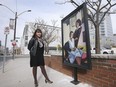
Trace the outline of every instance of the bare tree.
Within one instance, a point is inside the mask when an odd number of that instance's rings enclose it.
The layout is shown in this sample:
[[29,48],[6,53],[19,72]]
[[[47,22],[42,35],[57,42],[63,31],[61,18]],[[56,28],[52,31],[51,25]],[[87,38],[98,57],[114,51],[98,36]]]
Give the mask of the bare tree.
[[42,30],[42,33],[45,47],[45,53],[49,54],[47,53],[49,53],[49,49],[47,48],[49,48],[49,44],[55,41],[57,37],[57,33],[56,32],[57,28],[60,28],[55,26],[57,26],[56,23],[57,25],[57,21],[55,20],[50,21],[52,22],[52,25],[51,26],[46,24],[48,23],[46,22],[42,19],[38,18],[40,19],[36,19],[35,23],[34,23],[30,25],[31,27],[31,32],[34,33],[34,31],[38,28]]
[[[112,12],[110,12],[112,9],[116,4],[116,0],[81,0],[82,4],[84,2],[86,2],[88,7],[87,10],[88,8],[88,14],[89,12],[88,17],[93,24],[95,28],[95,45],[97,55],[99,52],[100,54],[100,40],[99,27],[101,23],[104,19],[104,16],[105,18],[106,14],[110,14]],[[69,0],[67,1],[76,5],[77,7],[79,6],[74,3],[77,3],[73,0]]]

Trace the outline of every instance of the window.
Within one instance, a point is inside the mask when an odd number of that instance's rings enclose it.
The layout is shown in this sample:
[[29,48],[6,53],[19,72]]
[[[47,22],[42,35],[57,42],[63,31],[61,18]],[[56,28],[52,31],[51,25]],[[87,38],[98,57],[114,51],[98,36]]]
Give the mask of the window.
[[25,36],[25,40],[28,40],[28,36]]
[[25,47],[28,46],[28,42],[25,42]]

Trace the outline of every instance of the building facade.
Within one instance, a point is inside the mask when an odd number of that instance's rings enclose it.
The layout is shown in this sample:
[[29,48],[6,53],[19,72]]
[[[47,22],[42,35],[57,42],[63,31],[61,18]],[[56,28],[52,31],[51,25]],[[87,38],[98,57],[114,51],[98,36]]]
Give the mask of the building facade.
[[113,47],[115,47],[116,49],[116,34],[113,34]]
[[[113,31],[112,27],[111,18],[110,14],[106,14],[106,15],[101,23],[99,27],[99,32],[100,30],[99,34],[100,32],[100,44],[101,48],[109,45],[110,46],[113,42]],[[95,29],[91,22],[89,20],[89,27],[90,35],[90,39],[91,47],[95,47]],[[103,15],[101,12],[99,19],[101,19],[101,18]]]

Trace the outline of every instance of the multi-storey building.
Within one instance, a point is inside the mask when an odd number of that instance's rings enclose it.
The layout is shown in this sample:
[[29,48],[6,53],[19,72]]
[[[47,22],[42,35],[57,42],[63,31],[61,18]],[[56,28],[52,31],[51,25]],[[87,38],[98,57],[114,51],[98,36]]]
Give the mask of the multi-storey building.
[[[113,35],[113,31],[112,27],[111,18],[110,14],[106,14],[106,15],[101,23],[99,29],[100,27],[100,32],[101,38],[103,36],[108,37],[112,37]],[[103,14],[101,14],[100,16],[100,20],[101,18]]]
[[[111,20],[110,14],[106,14],[106,15],[101,23],[99,27],[99,32],[100,30],[99,34],[100,32],[100,43],[101,47],[103,47],[107,45],[107,46],[112,44],[113,42],[113,32]],[[95,29],[91,22],[89,22],[89,26],[90,36],[90,42],[92,47],[95,47]],[[103,14],[101,13],[99,18],[100,20]]]
[[116,34],[113,34],[113,46],[116,47]]
[[21,40],[21,53],[24,54],[28,54],[29,52],[27,48],[28,44],[28,42],[31,32],[29,35],[29,25],[27,23],[24,28],[23,34]]

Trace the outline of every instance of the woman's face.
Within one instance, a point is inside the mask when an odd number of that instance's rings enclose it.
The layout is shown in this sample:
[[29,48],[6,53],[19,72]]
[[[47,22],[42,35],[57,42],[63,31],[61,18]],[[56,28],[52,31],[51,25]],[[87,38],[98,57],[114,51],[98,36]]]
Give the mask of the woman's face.
[[36,34],[37,37],[40,38],[42,34],[40,34],[42,33],[37,31]]
[[76,25],[77,29],[79,27],[79,23],[77,21]]

